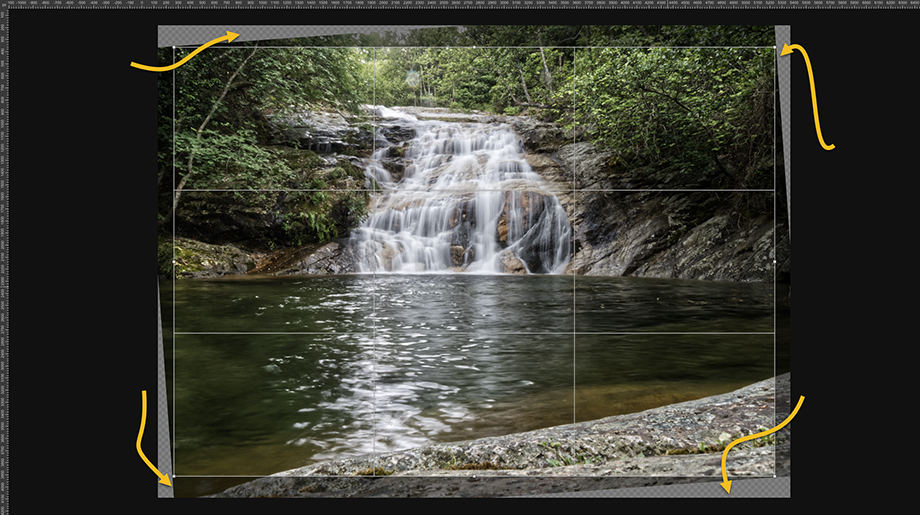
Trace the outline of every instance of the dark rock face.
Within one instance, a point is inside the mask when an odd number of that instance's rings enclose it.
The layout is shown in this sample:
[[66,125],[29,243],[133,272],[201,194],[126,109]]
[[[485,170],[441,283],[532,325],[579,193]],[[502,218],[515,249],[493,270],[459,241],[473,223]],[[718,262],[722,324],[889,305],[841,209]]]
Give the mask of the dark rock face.
[[187,238],[217,244],[229,244],[252,248],[267,248],[270,242],[284,237],[280,213],[281,194],[277,193],[247,194],[242,200],[229,192],[187,192],[182,197],[176,212],[176,229],[178,234]]
[[386,124],[384,123],[380,125],[378,134],[384,138],[386,142],[403,142],[411,140],[415,137],[415,130],[410,126],[398,124]]
[[[513,120],[512,125],[516,132],[521,135],[525,149],[532,152],[546,152],[556,150],[566,140],[564,132],[554,124],[538,121],[528,117],[521,117]],[[570,137],[568,141],[572,141]]]
[[[730,195],[705,192],[657,193],[596,192],[583,195],[584,202],[578,202],[576,216],[576,238],[579,250],[574,259],[574,273],[589,275],[622,275],[695,279],[772,282],[777,269],[789,270],[789,246],[785,224],[774,227],[773,216],[762,215],[746,219],[727,211],[725,197]],[[767,199],[770,193],[760,193]]]
[[325,153],[353,153],[359,149],[371,148],[373,141],[369,131],[364,131],[354,126],[342,115],[338,113],[318,111],[303,111],[281,119],[277,120],[274,141],[283,144],[290,144],[295,143],[302,149]]
[[[504,208],[499,217],[496,236],[499,243],[502,247],[507,247],[509,239],[515,241],[532,228],[540,219],[545,207],[545,196],[541,193],[524,191],[516,195],[511,192],[505,192]],[[513,232],[509,238],[509,231]]]
[[261,262],[258,267],[250,272],[254,274],[287,275],[298,275],[302,274],[315,275],[344,274],[355,272],[354,265],[354,259],[349,248],[344,242],[336,241],[324,245],[314,244],[295,247],[276,252]]
[[[685,174],[646,167],[628,169],[619,164],[613,152],[600,150],[586,142],[562,144],[556,148],[546,146],[546,141],[558,141],[557,133],[532,121],[514,123],[528,150],[527,160],[557,194],[575,231],[575,254],[569,273],[589,275],[632,276],[718,280],[773,282],[774,277],[789,277],[790,253],[787,225],[783,222],[774,225],[772,192],[711,192],[689,191],[707,188],[705,173]],[[737,211],[746,205],[758,205],[760,213],[743,216]],[[623,190],[669,190],[631,192]]]

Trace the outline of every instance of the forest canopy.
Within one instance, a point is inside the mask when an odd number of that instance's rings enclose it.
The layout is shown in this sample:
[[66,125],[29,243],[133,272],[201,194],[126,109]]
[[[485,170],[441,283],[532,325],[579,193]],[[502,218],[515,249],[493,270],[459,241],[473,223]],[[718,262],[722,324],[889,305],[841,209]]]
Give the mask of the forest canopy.
[[[361,104],[430,106],[513,115],[524,113],[558,124],[577,137],[612,151],[624,165],[673,167],[687,173],[712,173],[721,177],[725,187],[755,187],[772,178],[775,35],[771,26],[584,26],[465,26],[383,33],[306,38],[235,44],[232,48],[212,47],[159,79],[159,153],[160,179],[175,170],[175,206],[182,188],[217,188],[232,182],[253,190],[283,186],[292,173],[289,165],[268,149],[273,121],[289,111],[325,109],[359,116]],[[194,49],[160,49],[160,65],[175,63]]]

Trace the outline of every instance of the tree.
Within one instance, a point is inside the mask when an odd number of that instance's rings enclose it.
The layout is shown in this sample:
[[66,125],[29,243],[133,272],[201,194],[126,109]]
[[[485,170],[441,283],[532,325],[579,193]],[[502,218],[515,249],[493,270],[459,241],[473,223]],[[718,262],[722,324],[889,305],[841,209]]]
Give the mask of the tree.
[[[166,88],[175,86],[175,117],[172,124],[161,123],[160,159],[162,172],[167,163],[165,138],[162,128],[172,125],[178,180],[172,204],[174,211],[184,188],[219,188],[239,183],[250,189],[281,187],[293,174],[287,165],[264,146],[290,112],[322,106],[356,112],[367,87],[360,52],[350,48],[261,48],[254,45],[247,48],[209,48],[175,70],[171,83],[164,80],[160,88],[161,97],[173,95]],[[178,51],[175,59],[180,59],[191,50]],[[161,120],[173,118],[161,109]]]
[[585,70],[577,76],[575,88],[579,93],[579,122],[602,144],[616,151],[621,159],[637,164],[650,162],[696,172],[712,166],[735,186],[746,187],[772,158],[773,49],[731,48],[650,48],[642,49],[606,48],[585,50],[579,53],[578,70]]
[[[200,150],[203,143],[201,139],[209,123],[214,115],[217,111],[230,88],[234,86],[234,80],[240,73],[248,62],[255,54],[258,48],[254,48],[229,78],[219,96],[213,103],[210,110],[196,131],[194,141],[189,146],[187,166],[186,172],[176,189],[173,202],[172,211],[175,211],[182,190],[189,178],[193,176],[194,172],[194,160],[196,152]],[[219,134],[213,131],[207,131],[214,139],[219,139]],[[220,144],[216,144],[212,147],[220,148]]]

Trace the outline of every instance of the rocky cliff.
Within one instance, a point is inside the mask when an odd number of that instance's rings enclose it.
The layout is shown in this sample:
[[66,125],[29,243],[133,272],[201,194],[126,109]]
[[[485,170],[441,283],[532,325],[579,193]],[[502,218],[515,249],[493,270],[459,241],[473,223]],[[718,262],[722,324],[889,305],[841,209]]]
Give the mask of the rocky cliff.
[[[716,189],[716,170],[685,171],[644,166],[627,167],[620,164],[615,153],[581,141],[552,124],[528,118],[452,113],[444,109],[405,109],[421,119],[437,119],[462,123],[509,123],[520,137],[528,164],[545,180],[564,208],[572,230],[573,255],[566,274],[660,277],[742,281],[789,281],[791,265],[781,157],[776,160],[777,191],[729,191]],[[346,239],[372,197],[354,192],[377,179],[364,176],[365,164],[374,149],[389,181],[398,182],[411,164],[406,159],[407,141],[416,135],[410,124],[391,119],[372,133],[368,124],[333,113],[307,113],[277,136],[278,143],[296,141],[300,149],[281,146],[284,158],[300,163],[300,181],[292,188],[317,190],[261,194],[187,193],[177,212],[177,236],[238,248],[234,266],[206,266],[221,260],[198,258],[197,265],[177,254],[177,276],[214,276],[228,273],[315,274],[355,272],[354,257]],[[508,273],[527,273],[527,253],[501,257]],[[460,230],[456,249],[450,248],[460,270],[467,255]],[[525,203],[524,216],[533,218],[542,204],[537,197]],[[503,213],[495,236],[500,243],[507,228],[509,213]],[[457,213],[458,227],[475,222],[471,213]],[[161,242],[161,257],[170,254]],[[161,259],[161,274],[169,273]]]
[[[617,165],[615,152],[600,150],[588,142],[566,143],[571,139],[554,126],[525,119],[514,123],[528,150],[528,161],[547,180],[561,185],[574,184],[576,189],[570,194],[561,195],[574,229],[575,251],[571,271],[575,274],[773,282],[775,273],[779,281],[788,281],[791,265],[784,191],[779,183],[776,196],[772,191],[720,191],[713,188],[715,170],[689,173],[646,166],[631,169]],[[778,178],[784,177],[781,167],[775,172]]]

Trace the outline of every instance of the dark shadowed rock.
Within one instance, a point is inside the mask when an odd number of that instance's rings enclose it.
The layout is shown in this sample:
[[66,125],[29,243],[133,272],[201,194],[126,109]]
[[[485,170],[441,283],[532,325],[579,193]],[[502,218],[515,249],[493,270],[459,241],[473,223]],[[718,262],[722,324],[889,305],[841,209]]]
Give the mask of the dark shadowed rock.
[[369,136],[371,132],[354,126],[341,113],[324,111],[301,111],[275,120],[275,134],[273,139],[280,144],[291,144],[296,143],[299,148],[324,153],[333,153],[352,152],[359,148],[370,148],[372,140]]
[[512,126],[517,133],[521,136],[524,147],[529,151],[539,151],[544,152],[551,151],[557,148],[566,141],[563,131],[554,124],[539,121],[529,117],[515,117],[512,122]]
[[[575,232],[576,254],[571,268],[575,274],[773,282],[774,275],[787,277],[791,265],[787,225],[783,221],[774,225],[772,192],[712,192],[690,191],[708,186],[706,173],[683,173],[673,170],[658,170],[650,166],[628,169],[620,164],[615,152],[598,150],[590,143],[581,142],[562,146],[551,158],[572,172],[578,189],[572,201],[563,201]],[[766,206],[767,214],[741,216],[738,206],[747,204]],[[544,158],[543,170],[554,170]],[[560,200],[567,194],[559,193]]]
[[267,248],[270,241],[284,238],[279,202],[282,194],[274,192],[268,192],[257,195],[250,194],[240,197],[227,192],[194,191],[183,194],[176,211],[176,230],[180,236],[195,240],[218,244],[229,244],[249,248]]
[[345,274],[355,272],[354,263],[350,248],[343,242],[332,242],[323,245],[317,244],[305,245],[277,251],[261,262],[258,268],[252,270],[251,274],[290,275],[314,275]]

